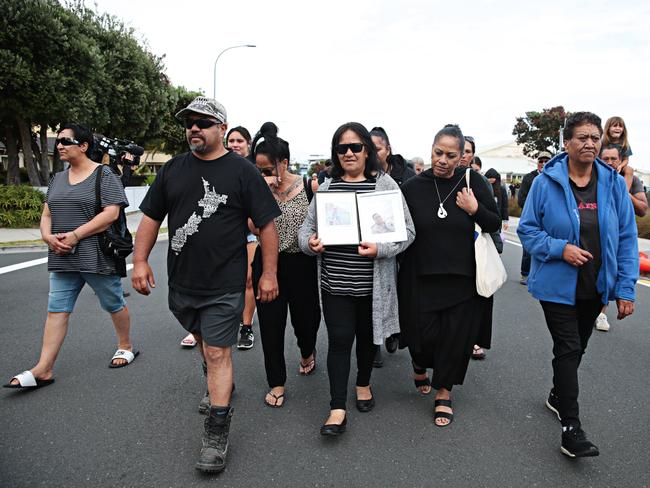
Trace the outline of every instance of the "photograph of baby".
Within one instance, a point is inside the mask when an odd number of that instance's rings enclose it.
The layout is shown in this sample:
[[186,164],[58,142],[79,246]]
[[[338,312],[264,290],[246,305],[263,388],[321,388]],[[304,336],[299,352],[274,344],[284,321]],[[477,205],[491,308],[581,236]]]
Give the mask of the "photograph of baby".
[[316,205],[317,234],[325,246],[332,245],[355,245],[360,242],[359,227],[359,223],[357,213],[357,202],[355,192],[323,191],[315,193]]
[[326,207],[327,224],[332,226],[341,225],[351,225],[351,214],[350,210],[342,206],[335,203],[327,202],[325,207]]

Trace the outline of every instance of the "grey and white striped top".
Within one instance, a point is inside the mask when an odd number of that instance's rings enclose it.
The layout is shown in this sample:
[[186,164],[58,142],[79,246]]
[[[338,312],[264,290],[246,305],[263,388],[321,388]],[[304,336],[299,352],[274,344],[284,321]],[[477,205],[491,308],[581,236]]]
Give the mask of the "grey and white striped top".
[[[334,295],[358,296],[368,296],[373,294],[373,259],[358,255],[358,246],[354,245],[343,246],[327,246],[322,254],[321,267],[321,283],[322,289]],[[328,191],[355,191],[361,193],[375,191],[376,179],[372,178],[359,182],[346,182],[342,180],[333,180],[329,186]]]
[[[52,216],[52,223],[51,230],[53,234],[69,232],[95,218],[95,185],[97,170],[82,182],[72,185],[69,181],[69,170],[65,170],[54,175],[49,185],[47,195],[47,203]],[[57,255],[52,251],[48,251],[48,272],[87,272],[106,275],[117,274],[114,261],[102,253],[97,236],[93,235],[81,240],[72,253],[64,255]],[[101,192],[101,208],[112,205],[128,206],[128,202],[122,185],[117,175],[107,166],[102,166]]]

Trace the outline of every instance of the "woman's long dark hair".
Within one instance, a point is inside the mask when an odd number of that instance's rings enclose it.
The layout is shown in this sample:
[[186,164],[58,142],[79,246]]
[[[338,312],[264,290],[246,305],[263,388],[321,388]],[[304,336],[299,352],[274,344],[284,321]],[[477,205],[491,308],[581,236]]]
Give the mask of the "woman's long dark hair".
[[272,122],[265,122],[255,136],[251,145],[250,159],[255,163],[255,158],[257,154],[265,154],[271,162],[276,165],[285,159],[289,160],[290,156],[289,143],[277,136],[278,132],[278,127]]
[[331,156],[332,166],[331,175],[333,179],[339,179],[344,175],[344,171],[339,160],[339,156],[335,148],[339,143],[341,137],[345,132],[350,131],[354,132],[361,140],[366,149],[368,155],[366,161],[364,171],[364,175],[367,179],[375,176],[382,171],[377,152],[368,130],[361,124],[357,122],[349,122],[340,126],[335,132],[332,139],[331,150]]

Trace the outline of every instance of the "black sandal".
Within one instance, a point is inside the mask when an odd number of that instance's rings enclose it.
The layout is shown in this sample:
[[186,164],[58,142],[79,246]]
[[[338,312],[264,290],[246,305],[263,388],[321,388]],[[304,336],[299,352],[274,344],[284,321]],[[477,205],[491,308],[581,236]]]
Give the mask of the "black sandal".
[[[432,389],[430,380],[427,375],[427,379],[415,379],[414,377],[414,382],[415,386],[422,395],[427,395],[431,393]],[[414,374],[418,375],[427,374],[427,370],[424,368],[418,368],[412,361],[412,366]],[[420,389],[424,387],[429,387],[428,392],[424,392]]]
[[[435,408],[442,406],[452,408],[452,403],[451,399],[437,399],[434,403],[434,424],[438,427],[446,427],[450,425],[453,421],[454,416],[453,413],[446,412],[440,411],[436,411]],[[440,418],[448,419],[450,421],[446,424],[439,424],[435,421]]]
[[[274,403],[271,403],[265,399],[267,398],[265,397],[264,401],[267,406],[273,408],[280,408],[284,407],[285,393],[283,393],[279,395],[274,394],[271,390],[266,394],[274,398]],[[283,401],[281,403],[277,403],[281,401]]]
[[299,371],[300,375],[306,376],[314,374],[316,370],[316,350],[315,348],[312,354],[312,359],[305,364],[303,364],[302,359],[298,362],[303,371]]

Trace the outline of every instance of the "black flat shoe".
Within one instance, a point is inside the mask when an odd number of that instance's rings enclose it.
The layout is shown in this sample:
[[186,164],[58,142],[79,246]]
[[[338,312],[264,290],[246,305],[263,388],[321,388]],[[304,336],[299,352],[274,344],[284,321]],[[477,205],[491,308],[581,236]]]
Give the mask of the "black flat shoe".
[[[359,412],[365,413],[369,412],[374,408],[375,404],[374,395],[369,399],[365,400],[356,399],[356,407]],[[371,389],[371,393],[372,395],[372,391]]]
[[320,434],[324,436],[338,436],[342,434],[346,431],[347,415],[346,416],[341,424],[324,424],[320,429]]

